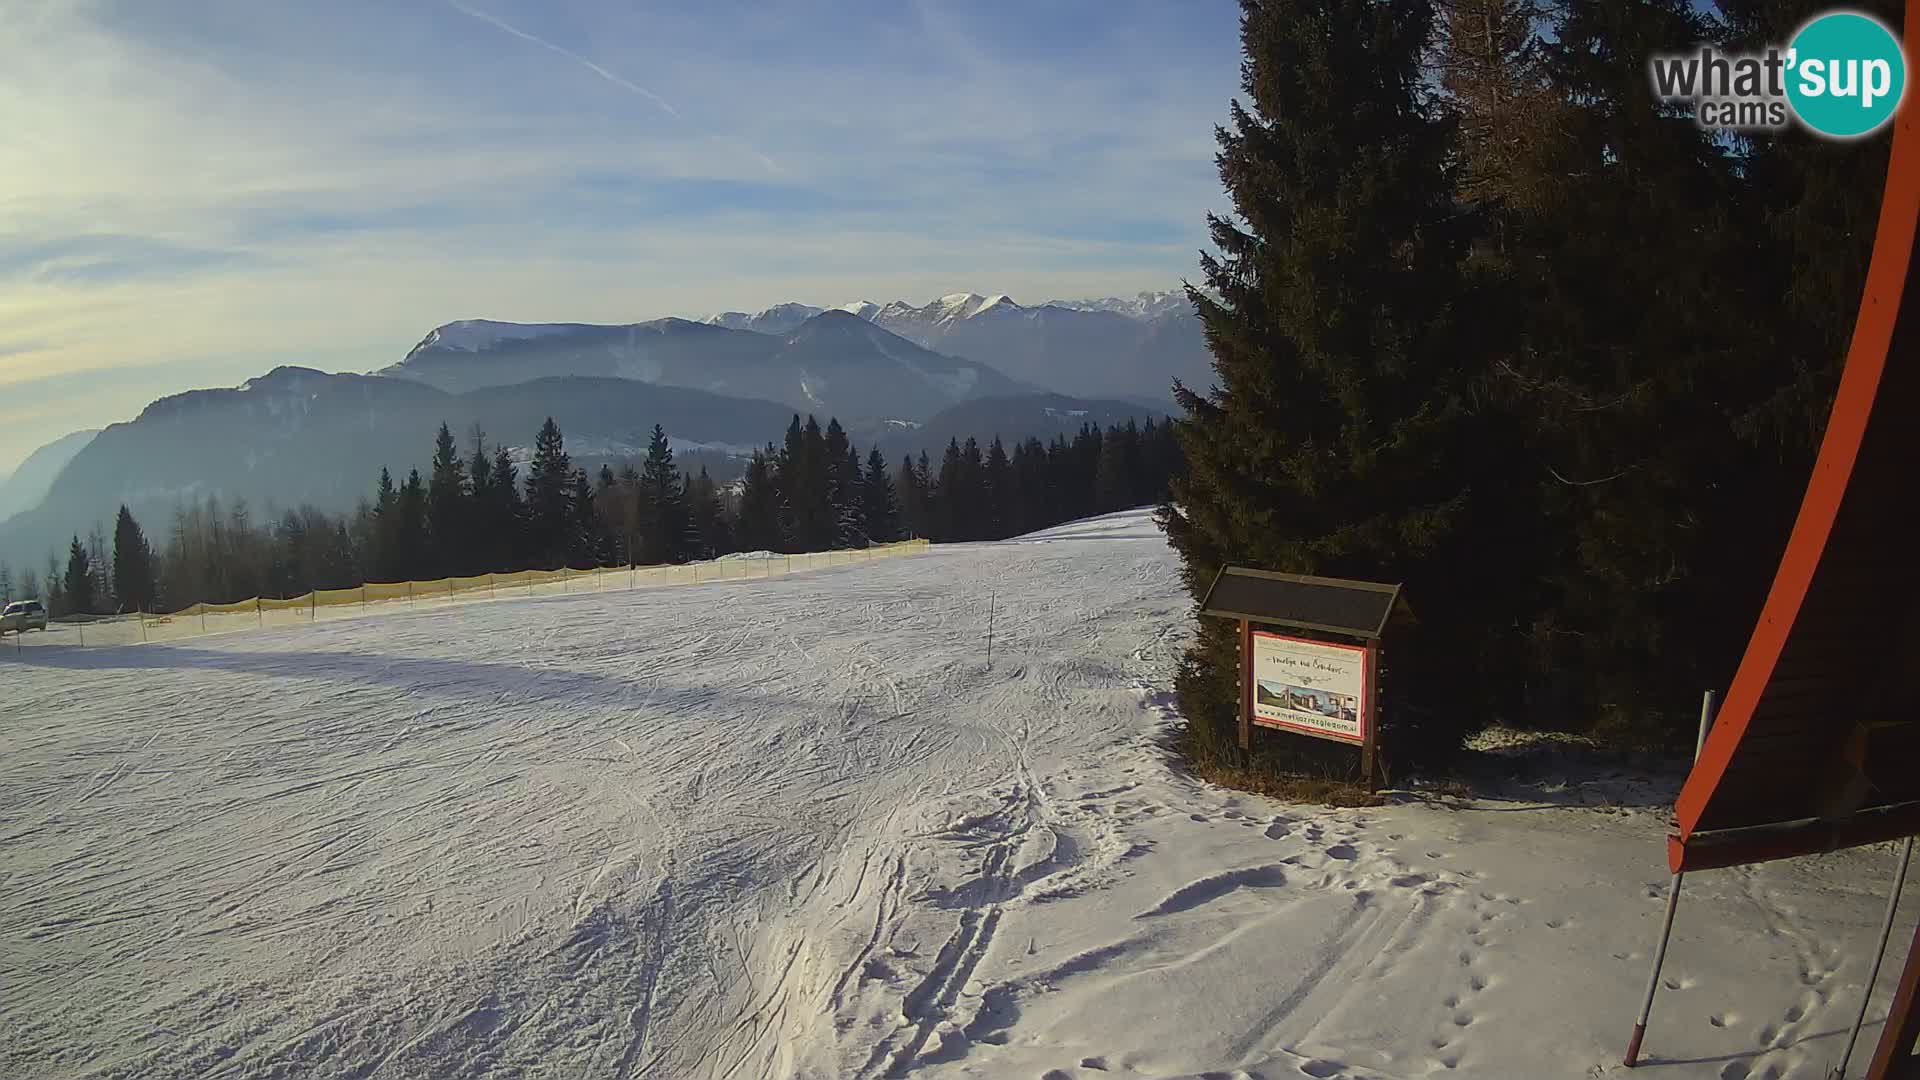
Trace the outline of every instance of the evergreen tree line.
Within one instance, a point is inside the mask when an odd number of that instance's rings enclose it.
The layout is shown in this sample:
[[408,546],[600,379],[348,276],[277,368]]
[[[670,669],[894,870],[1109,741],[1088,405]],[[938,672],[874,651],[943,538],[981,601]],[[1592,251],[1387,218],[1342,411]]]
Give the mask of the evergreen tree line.
[[[1702,689],[1726,687],[1770,582],[1811,468],[1858,304],[1885,172],[1888,137],[1834,144],[1796,131],[1725,134],[1700,129],[1688,109],[1652,96],[1649,57],[1707,42],[1737,53],[1784,42],[1819,6],[1803,0],[1724,0],[1718,20],[1687,0],[1242,0],[1242,95],[1217,133],[1219,171],[1236,213],[1209,218],[1214,249],[1201,257],[1206,290],[1192,289],[1218,376],[1216,389],[1176,388],[1187,468],[1162,516],[1196,598],[1224,563],[1404,583],[1412,614],[1388,643],[1387,753],[1403,762],[1456,747],[1462,733],[1490,720],[1588,730],[1625,745],[1689,745]],[[1234,628],[1204,617],[1177,681],[1194,759],[1245,765],[1232,739],[1239,691]],[[1253,765],[1351,768],[1352,758],[1266,737]],[[1866,5],[1899,30],[1899,11],[1878,1]]]
[[984,450],[974,438],[952,442],[936,467],[924,452],[890,469],[876,447],[863,458],[837,421],[794,416],[782,444],[754,452],[739,483],[721,487],[704,467],[692,473],[677,467],[669,437],[656,425],[644,460],[590,474],[573,464],[560,430],[550,417],[536,436],[524,473],[505,445],[488,446],[483,432],[474,431],[464,454],[445,423],[436,434],[427,477],[412,469],[402,481],[383,468],[372,496],[351,513],[333,516],[308,505],[256,520],[246,502],[209,496],[176,508],[163,544],[157,550],[127,508],[121,506],[110,546],[102,529],[74,538],[64,560],[50,554],[44,578],[32,569],[17,578],[0,563],[0,597],[44,599],[54,614],[175,610],[196,602],[229,603],[257,596],[292,598],[314,589],[346,589],[371,581],[423,580],[522,570],[682,563],[742,551],[790,553],[864,547],[919,536],[942,541],[998,539],[1085,515],[1160,502],[1180,465],[1171,424],[1084,426],[1073,438],[1029,439],[1008,452],[997,437]]

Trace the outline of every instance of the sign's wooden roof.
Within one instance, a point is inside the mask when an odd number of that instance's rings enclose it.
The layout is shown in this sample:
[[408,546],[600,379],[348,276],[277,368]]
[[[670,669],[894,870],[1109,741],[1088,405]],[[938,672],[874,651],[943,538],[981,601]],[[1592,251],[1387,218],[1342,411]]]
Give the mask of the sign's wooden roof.
[[1229,565],[1221,570],[1202,602],[1202,614],[1322,631],[1370,640],[1380,638],[1400,596],[1400,585],[1280,573]]

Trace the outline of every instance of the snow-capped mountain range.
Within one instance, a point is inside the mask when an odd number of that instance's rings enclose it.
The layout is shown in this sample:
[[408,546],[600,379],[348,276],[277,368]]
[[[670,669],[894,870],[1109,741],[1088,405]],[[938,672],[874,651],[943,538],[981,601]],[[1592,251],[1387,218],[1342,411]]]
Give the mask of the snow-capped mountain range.
[[[961,321],[981,317],[1015,317],[1044,308],[1116,314],[1143,322],[1171,315],[1191,315],[1191,305],[1183,289],[1141,293],[1129,298],[1116,297],[1076,300],[1049,300],[1031,308],[1022,306],[1005,293],[986,295],[971,292],[950,294],[918,307],[899,299],[882,305],[866,299],[843,304],[831,309],[848,312],[911,338],[918,332],[949,329]],[[755,314],[737,311],[722,312],[703,321],[713,325],[775,334],[787,332],[812,316],[828,309],[800,303],[782,303]]]
[[802,303],[782,303],[757,313],[727,311],[704,320],[708,325],[777,335],[789,332],[824,311],[840,311],[857,316],[927,349],[992,365],[1007,376],[1053,392],[1090,397],[1167,399],[1174,379],[1198,388],[1210,385],[1212,374],[1199,323],[1184,289],[1141,293],[1128,297],[1052,301],[1024,306],[1006,294],[954,293],[921,305],[898,300],[883,304],[864,299],[825,309]]
[[1199,323],[1183,290],[1024,306],[1004,293],[954,293],[923,304],[859,300],[828,308],[785,302],[755,313],[728,311],[697,322],[672,317],[625,325],[523,324],[477,319],[447,323],[431,331],[405,358],[377,373],[422,381],[452,392],[558,374],[613,376],[785,402],[797,408],[837,410],[845,417],[918,419],[959,400],[1026,389],[1091,398],[1169,401],[1174,380],[1204,388],[1213,377]]

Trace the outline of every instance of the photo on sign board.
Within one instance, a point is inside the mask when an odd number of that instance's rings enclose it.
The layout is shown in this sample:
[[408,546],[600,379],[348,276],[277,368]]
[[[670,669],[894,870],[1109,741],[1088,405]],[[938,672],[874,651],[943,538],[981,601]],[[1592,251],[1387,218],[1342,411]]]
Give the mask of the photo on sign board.
[[1257,704],[1299,712],[1310,712],[1323,717],[1334,718],[1349,722],[1357,721],[1358,697],[1351,695],[1335,694],[1325,690],[1296,686],[1278,682],[1256,680]]

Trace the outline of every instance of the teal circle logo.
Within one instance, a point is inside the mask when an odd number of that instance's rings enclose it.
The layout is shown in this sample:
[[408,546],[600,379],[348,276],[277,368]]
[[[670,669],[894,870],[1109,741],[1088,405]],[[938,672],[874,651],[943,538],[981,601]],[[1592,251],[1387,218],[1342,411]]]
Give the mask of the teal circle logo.
[[1888,121],[1899,106],[1905,90],[1906,63],[1899,40],[1883,23],[1868,15],[1852,12],[1833,12],[1816,17],[1803,26],[1790,44],[1787,98],[1798,118],[1815,132],[1835,138],[1850,138],[1870,134]]

